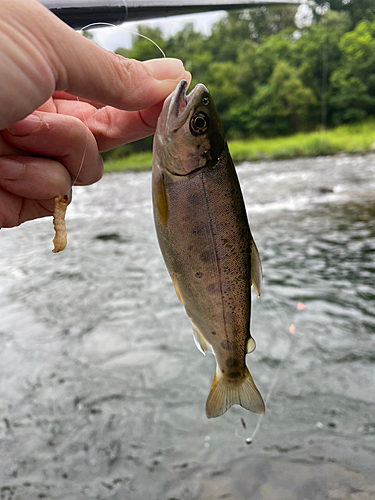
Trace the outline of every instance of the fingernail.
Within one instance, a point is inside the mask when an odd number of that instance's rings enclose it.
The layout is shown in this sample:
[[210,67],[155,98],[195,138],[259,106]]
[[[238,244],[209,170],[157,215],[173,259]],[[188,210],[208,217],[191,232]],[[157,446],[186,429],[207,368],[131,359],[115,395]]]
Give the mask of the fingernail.
[[24,175],[25,171],[25,165],[22,163],[12,159],[4,157],[0,159],[0,179],[9,180],[18,180]]
[[41,127],[42,121],[39,115],[32,114],[24,119],[14,124],[7,129],[11,134],[18,136],[24,136],[36,131]]
[[185,71],[181,60],[173,58],[164,58],[162,59],[155,59],[144,61],[143,63],[151,72],[153,77],[158,80],[173,80],[183,76]]

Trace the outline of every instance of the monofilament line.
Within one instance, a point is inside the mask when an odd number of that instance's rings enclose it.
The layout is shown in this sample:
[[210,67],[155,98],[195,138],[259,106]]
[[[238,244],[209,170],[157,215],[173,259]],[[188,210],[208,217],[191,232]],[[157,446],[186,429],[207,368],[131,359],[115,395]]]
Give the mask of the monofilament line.
[[[270,384],[265,400],[265,404],[266,408],[270,400],[275,386],[278,380],[281,369],[284,363],[288,358],[290,354],[293,341],[289,339],[289,346],[287,351],[284,357],[279,360],[278,364]],[[253,441],[259,430],[265,414],[260,414],[255,428],[251,436],[245,439],[246,444],[251,444]],[[296,327],[293,322],[289,328],[289,334],[294,335]],[[297,311],[305,309],[305,306],[302,302],[298,302],[296,307]],[[243,439],[239,434],[237,429],[235,434],[242,439]]]
[[[281,367],[283,363],[287,358],[289,354],[291,348],[292,342],[289,342],[289,347],[286,354],[283,359],[280,359],[272,380],[267,393],[265,400],[265,405],[267,409],[268,401],[269,403],[274,388],[276,384]],[[259,415],[256,427],[250,437],[247,437],[245,441],[247,444],[251,444],[259,430],[263,419],[265,415],[265,413]]]
[[81,35],[84,30],[85,30],[89,28],[94,27],[104,26],[116,28],[143,38],[149,41],[154,44],[161,53],[164,58],[166,58],[166,56],[164,52],[158,44],[150,38],[144,35],[134,31],[128,29],[121,26],[117,26],[111,23],[101,22],[94,22],[96,23],[91,23],[83,27],[80,31]]
[[[96,23],[91,23],[85,26],[78,31],[83,35],[83,31],[93,27],[105,26],[110,27],[117,28],[130,33],[141,37],[149,41],[154,44],[161,53],[164,59],[166,56],[164,52],[158,44],[154,41],[148,37],[142,34],[127,29],[120,26],[117,26],[111,23],[101,22],[94,22]],[[86,154],[88,143],[88,124],[82,109],[81,108],[82,118],[87,128],[87,134],[85,146],[83,154],[79,168],[76,176],[69,189],[66,194],[69,194],[73,187],[76,183],[78,179],[82,169]],[[82,102],[76,96],[77,102]],[[126,2],[125,7],[127,10]]]

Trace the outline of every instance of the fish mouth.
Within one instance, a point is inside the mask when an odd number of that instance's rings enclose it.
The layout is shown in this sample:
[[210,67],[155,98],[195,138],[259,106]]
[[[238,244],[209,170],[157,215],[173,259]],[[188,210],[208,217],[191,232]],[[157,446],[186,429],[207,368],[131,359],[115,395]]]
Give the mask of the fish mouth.
[[187,85],[188,85],[186,80],[181,80],[172,95],[169,110],[169,118],[172,130],[176,131],[185,123],[191,112],[200,101],[203,94],[209,92],[203,84],[197,84],[193,90],[187,95],[186,94]]

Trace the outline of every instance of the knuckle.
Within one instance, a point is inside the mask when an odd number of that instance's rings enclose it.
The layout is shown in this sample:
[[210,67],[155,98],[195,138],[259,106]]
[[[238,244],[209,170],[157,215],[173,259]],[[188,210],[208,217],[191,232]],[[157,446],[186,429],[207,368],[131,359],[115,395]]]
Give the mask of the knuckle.
[[129,104],[128,109],[133,110],[138,109],[138,103],[146,96],[144,95],[145,83],[151,76],[151,74],[143,64],[134,59],[128,59],[116,54],[117,60],[120,64],[116,64],[116,70],[120,79],[124,84],[124,96]]

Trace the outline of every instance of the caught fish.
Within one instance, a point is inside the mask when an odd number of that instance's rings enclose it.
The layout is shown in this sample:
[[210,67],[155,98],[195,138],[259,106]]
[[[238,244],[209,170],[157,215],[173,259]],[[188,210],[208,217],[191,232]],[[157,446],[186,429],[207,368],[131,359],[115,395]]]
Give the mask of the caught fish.
[[187,83],[183,80],[166,100],[159,118],[154,139],[152,186],[155,226],[161,251],[178,297],[191,321],[197,344],[204,353],[211,349],[216,358],[217,366],[211,390],[206,403],[206,414],[209,419],[223,414],[231,405],[238,404],[255,413],[264,413],[264,402],[245,363],[245,356],[256,348],[250,333],[251,284],[259,297],[262,280],[262,271],[258,251],[251,234],[238,178],[227,146],[218,112],[206,87],[200,83],[186,96]]

